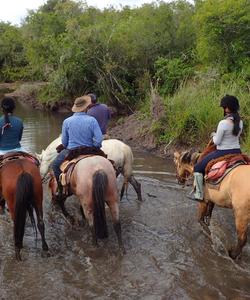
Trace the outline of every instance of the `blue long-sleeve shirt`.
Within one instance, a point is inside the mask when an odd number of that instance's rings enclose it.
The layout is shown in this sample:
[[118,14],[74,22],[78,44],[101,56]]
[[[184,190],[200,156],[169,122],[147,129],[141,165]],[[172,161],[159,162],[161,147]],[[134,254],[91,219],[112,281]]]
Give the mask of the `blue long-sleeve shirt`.
[[0,150],[10,150],[21,147],[21,146],[20,142],[22,137],[23,131],[23,123],[21,119],[12,115],[9,115],[9,119],[11,126],[7,128],[3,128],[3,127],[5,123],[5,118],[3,115],[0,119]]
[[66,149],[72,149],[81,146],[97,147],[101,147],[102,139],[102,133],[97,121],[94,117],[90,116],[83,112],[77,112],[70,117],[64,120],[62,128],[62,143]]

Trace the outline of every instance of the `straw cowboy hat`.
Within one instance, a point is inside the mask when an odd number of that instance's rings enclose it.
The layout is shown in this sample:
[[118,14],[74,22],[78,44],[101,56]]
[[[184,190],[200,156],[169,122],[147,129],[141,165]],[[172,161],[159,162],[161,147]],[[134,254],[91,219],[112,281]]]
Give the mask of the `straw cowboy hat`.
[[74,104],[72,108],[72,112],[81,112],[85,111],[90,104],[91,104],[91,100],[90,96],[85,95],[80,97],[79,97],[75,99]]

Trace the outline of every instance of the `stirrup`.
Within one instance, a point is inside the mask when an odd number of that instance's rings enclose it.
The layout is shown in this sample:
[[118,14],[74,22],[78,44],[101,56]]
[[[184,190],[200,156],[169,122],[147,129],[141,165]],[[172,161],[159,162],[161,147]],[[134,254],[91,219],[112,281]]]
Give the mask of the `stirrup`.
[[196,198],[194,194],[194,190],[193,190],[190,192],[186,193],[186,197],[191,200],[198,202],[202,202],[204,200],[202,199]]

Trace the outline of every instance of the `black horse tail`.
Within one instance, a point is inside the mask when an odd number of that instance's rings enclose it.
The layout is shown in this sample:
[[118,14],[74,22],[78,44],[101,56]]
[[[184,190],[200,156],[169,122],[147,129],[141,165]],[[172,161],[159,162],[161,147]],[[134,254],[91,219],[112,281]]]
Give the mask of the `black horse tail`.
[[105,207],[105,196],[108,184],[108,178],[105,172],[101,170],[99,170],[94,173],[93,178],[93,186],[92,193],[94,205],[94,226],[95,232],[97,237],[102,239],[108,237],[108,232],[106,220]]
[[33,228],[35,228],[36,236],[37,234],[36,227],[33,212],[33,208],[35,208],[34,197],[34,184],[32,176],[28,173],[24,172],[19,175],[17,182],[16,189],[16,201],[15,205],[14,228],[14,233],[15,247],[21,249],[23,246],[23,239],[26,219],[26,215],[27,211],[28,211]]

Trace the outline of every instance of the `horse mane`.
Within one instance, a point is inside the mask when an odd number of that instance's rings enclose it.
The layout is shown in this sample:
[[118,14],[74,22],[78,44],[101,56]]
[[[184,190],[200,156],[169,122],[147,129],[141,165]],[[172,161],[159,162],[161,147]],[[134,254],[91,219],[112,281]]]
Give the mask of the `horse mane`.
[[180,158],[181,163],[192,164],[194,165],[196,163],[200,156],[200,153],[196,151],[193,149],[183,152]]

